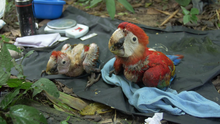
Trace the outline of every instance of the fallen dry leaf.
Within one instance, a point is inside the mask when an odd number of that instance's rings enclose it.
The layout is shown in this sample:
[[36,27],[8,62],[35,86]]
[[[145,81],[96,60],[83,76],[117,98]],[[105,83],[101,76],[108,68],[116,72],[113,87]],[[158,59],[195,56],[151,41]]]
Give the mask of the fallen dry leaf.
[[107,119],[102,121],[98,122],[101,124],[113,123],[112,120],[113,119]]
[[162,14],[154,9],[155,8],[150,7],[147,9],[147,14],[153,15],[156,14]]
[[72,94],[73,92],[73,88],[69,88],[65,86],[66,87],[62,88],[64,93],[68,94]]
[[14,37],[20,37],[21,35],[20,30],[18,29],[11,29],[11,32]]
[[87,115],[82,118],[87,119],[91,119],[97,122],[98,122],[102,119],[100,115]]
[[3,35],[7,36],[5,37],[10,36],[11,32],[7,32],[3,33]]
[[100,103],[92,103],[88,105],[80,111],[80,114],[83,115],[88,115],[103,114],[109,112],[113,111],[112,110],[110,107]]

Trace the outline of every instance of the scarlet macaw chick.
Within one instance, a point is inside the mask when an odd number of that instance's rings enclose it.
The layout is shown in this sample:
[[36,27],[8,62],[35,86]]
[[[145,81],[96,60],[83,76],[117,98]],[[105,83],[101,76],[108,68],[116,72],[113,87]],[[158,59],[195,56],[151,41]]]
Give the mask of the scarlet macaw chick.
[[94,43],[89,44],[91,45],[86,45],[79,43],[81,44],[74,45],[66,44],[62,47],[61,51],[53,51],[47,64],[46,71],[44,71],[48,74],[63,74],[67,76],[72,77],[80,76],[84,71],[87,73],[91,74],[91,77],[88,78],[90,79],[87,83],[87,87],[91,86],[93,83],[97,82],[100,77],[100,73],[96,79],[95,73],[98,72],[100,72],[99,63],[99,47]]
[[[109,50],[114,54],[115,54],[116,59],[114,63],[114,70],[109,74],[113,73],[118,74],[123,71],[125,77],[132,82],[137,83],[138,83],[142,82],[145,86],[150,87],[156,87],[160,89],[162,89],[167,88],[170,84],[170,79],[174,77],[175,73],[175,66],[172,60],[169,59],[166,55],[161,52],[153,50],[147,47],[147,46],[149,42],[147,34],[139,27],[138,26],[131,23],[126,22],[122,22],[124,23],[119,24],[118,28],[112,35],[109,41]],[[179,56],[178,60],[179,59],[180,59],[184,56]]]

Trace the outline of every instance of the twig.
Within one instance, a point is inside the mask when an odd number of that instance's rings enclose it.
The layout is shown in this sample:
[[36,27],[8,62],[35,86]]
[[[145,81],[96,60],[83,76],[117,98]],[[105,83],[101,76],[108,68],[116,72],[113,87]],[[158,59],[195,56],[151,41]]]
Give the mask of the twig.
[[164,25],[166,23],[172,18],[176,15],[179,10],[180,9],[177,10],[164,21],[160,26]]
[[[172,15],[172,14],[166,11],[158,10],[160,9],[152,8],[155,10],[164,14],[168,15]],[[178,18],[180,18],[176,15],[173,17]]]
[[134,8],[140,7],[145,5],[144,4],[145,0],[142,0],[140,3],[132,5],[133,9]]
[[219,14],[218,10],[216,8],[216,13],[218,21],[220,21]]
[[116,114],[116,110],[115,109],[115,114],[113,120],[113,124],[116,124],[117,122]]
[[215,19],[213,18],[218,15],[216,14],[212,15],[210,18],[209,16],[209,20]]
[[208,26],[204,26],[202,29],[203,32],[207,27]]
[[217,29],[219,29],[219,27],[216,21],[215,23],[214,23]]

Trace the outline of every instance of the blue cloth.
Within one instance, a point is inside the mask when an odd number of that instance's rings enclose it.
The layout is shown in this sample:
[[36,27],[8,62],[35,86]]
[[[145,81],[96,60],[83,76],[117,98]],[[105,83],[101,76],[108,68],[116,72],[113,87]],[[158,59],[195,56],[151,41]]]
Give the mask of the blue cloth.
[[129,81],[123,76],[119,76],[114,74],[113,73],[111,77],[109,77],[109,72],[114,69],[113,68],[113,64],[115,60],[115,58],[113,58],[106,63],[101,71],[103,80],[107,83],[112,85],[116,85],[121,87],[124,93],[128,99],[129,104],[133,105],[135,108],[141,112],[146,113],[150,113],[154,112],[154,113],[163,111],[175,115],[183,115],[186,113],[193,116],[198,117],[220,117],[220,106],[216,103],[205,98],[199,94],[193,91],[183,91],[179,93],[175,90],[169,88],[165,91],[152,87],[143,87],[141,88],[136,84]]

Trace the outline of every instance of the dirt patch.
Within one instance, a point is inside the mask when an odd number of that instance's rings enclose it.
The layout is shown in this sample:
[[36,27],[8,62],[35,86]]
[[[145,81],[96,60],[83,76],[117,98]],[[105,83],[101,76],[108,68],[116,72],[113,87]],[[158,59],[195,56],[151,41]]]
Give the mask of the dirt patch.
[[[218,23],[220,23],[218,15],[220,12],[220,4],[218,3],[212,4],[208,4],[203,8],[203,12],[200,13],[202,14],[197,15],[198,20],[197,23],[188,23],[184,25],[183,22],[183,16],[182,10],[179,4],[174,0],[138,0],[132,1],[130,0],[130,2],[133,7],[136,13],[132,13],[126,10],[120,3],[116,2],[116,13],[115,18],[118,19],[125,21],[142,24],[153,27],[165,28],[167,26],[184,26],[197,30],[212,30],[219,29]],[[88,13],[96,16],[107,17],[109,17],[108,12],[107,14],[105,3],[101,3],[96,6],[96,7],[88,9],[85,7],[89,5],[84,5],[81,3],[74,2],[69,0],[65,0],[67,1],[67,5],[66,6],[70,5],[75,7]],[[165,20],[177,10],[179,11],[163,25],[161,25]],[[184,8],[188,10],[190,10],[193,6],[194,5],[190,4]]]

